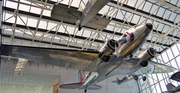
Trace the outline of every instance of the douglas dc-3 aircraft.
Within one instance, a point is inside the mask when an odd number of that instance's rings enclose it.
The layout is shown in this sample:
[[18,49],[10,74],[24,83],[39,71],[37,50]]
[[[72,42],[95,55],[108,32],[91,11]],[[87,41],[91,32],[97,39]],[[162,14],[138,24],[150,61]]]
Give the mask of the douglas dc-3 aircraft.
[[65,84],[60,85],[60,88],[69,89],[84,89],[85,93],[88,90],[94,90],[99,89],[102,87],[98,85],[95,84],[97,83],[108,78],[109,77],[120,74],[126,76],[121,80],[117,79],[117,84],[120,84],[124,82],[129,80],[129,77],[133,77],[137,80],[137,76],[141,76],[145,74],[162,73],[166,73],[171,72],[175,70],[175,68],[162,64],[152,61],[149,60],[154,57],[156,52],[155,49],[151,48],[146,49],[145,51],[140,54],[136,56],[132,56],[142,45],[146,40],[147,37],[150,33],[153,27],[151,23],[146,23],[146,24],[135,26],[126,31],[118,40],[114,40],[112,39],[107,41],[102,47],[99,51],[82,50],[66,49],[59,49],[45,48],[21,46],[3,45],[1,47],[2,51],[1,52],[2,55],[17,57],[28,59],[30,61],[56,65],[73,69],[75,69],[83,71],[88,71],[90,72],[88,76],[79,82],[75,83]]

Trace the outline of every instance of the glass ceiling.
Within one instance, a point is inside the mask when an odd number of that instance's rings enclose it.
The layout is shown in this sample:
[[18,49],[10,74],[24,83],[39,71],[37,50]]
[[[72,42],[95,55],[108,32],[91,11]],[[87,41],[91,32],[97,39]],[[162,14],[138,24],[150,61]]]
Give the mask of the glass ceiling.
[[[82,10],[87,2],[87,0],[46,0],[44,2],[37,0],[4,0],[3,5],[3,19],[2,28],[4,29],[3,34],[3,43],[26,45],[28,44],[30,45],[52,47],[68,47],[72,48],[95,49],[99,49],[105,41],[112,38],[117,39],[128,29],[132,26],[142,24],[147,22],[152,23],[154,27],[153,31],[149,37],[146,44],[144,44],[143,48],[147,48],[149,45],[155,48],[160,53],[165,49],[169,48],[175,42],[179,42],[179,35],[180,37],[179,28],[179,22],[180,17],[179,12],[172,9],[168,8],[168,6],[162,6],[157,2],[150,0],[118,0],[110,2],[99,11],[98,15],[103,16],[111,20],[108,26],[102,30],[91,29],[89,28],[84,28],[80,31],[78,31],[74,24],[69,24],[66,22],[53,20],[50,16],[52,8],[54,4],[63,4],[68,6],[66,7]],[[180,1],[177,1],[177,6]],[[166,1],[170,3],[173,1]]]
[[[153,47],[160,53],[166,53],[163,51],[168,49],[174,45],[179,46],[180,42],[180,10],[179,8],[180,4],[180,0],[114,0],[110,2],[101,9],[97,15],[111,20],[107,27],[102,30],[95,29],[83,27],[81,31],[78,31],[77,27],[73,24],[70,24],[62,20],[60,21],[55,20],[50,17],[52,8],[54,4],[58,5],[59,4],[63,4],[70,8],[74,9],[83,10],[88,0],[3,0],[2,25],[3,32],[2,33],[2,43],[9,44],[19,45],[36,46],[42,47],[63,48],[93,49],[97,50],[103,45],[105,41],[112,38],[117,39],[128,29],[132,26],[147,23],[153,23],[153,31],[149,37],[147,41],[141,48],[145,49],[149,47]],[[142,93],[147,93],[142,90]]]

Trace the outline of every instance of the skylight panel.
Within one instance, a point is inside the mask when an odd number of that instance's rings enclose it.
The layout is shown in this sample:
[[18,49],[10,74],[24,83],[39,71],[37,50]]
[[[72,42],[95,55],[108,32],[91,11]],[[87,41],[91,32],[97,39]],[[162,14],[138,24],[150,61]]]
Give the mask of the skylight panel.
[[68,5],[69,0],[50,0],[53,1],[58,2],[63,4]]
[[40,14],[41,13],[41,9],[40,8],[32,7],[31,5],[31,10],[29,11],[33,13]]
[[164,8],[160,8],[158,11],[157,16],[162,17],[165,10]]
[[169,19],[167,18],[169,18],[169,14],[172,12],[168,10],[166,10],[163,16],[163,18]]
[[19,1],[27,4],[31,4],[31,2],[25,0],[21,0]]
[[37,20],[36,19],[28,18],[28,22],[27,25],[29,26],[36,27],[37,24]]
[[170,27],[171,26],[165,25],[164,24],[164,28],[163,26],[162,32],[167,31]]
[[178,7],[180,7],[180,0],[179,0],[177,4]]
[[59,30],[58,28],[58,32],[64,32],[65,30],[64,26],[61,26],[64,24],[60,25]]
[[152,20],[147,18],[146,24],[147,23],[152,23]]
[[171,2],[170,3],[174,5],[176,5],[178,1],[179,0],[171,0]]
[[175,19],[175,23],[180,23],[180,15],[178,15]]
[[40,20],[40,22],[38,28],[40,28],[45,29],[47,25],[47,22],[45,21]]
[[51,15],[51,11],[47,10],[43,10],[43,15],[48,16],[50,17]]
[[136,7],[137,8],[141,10],[142,10],[144,5],[145,5],[145,1],[143,0],[138,0]]
[[6,4],[5,6],[10,8],[17,9],[17,6],[18,4],[14,2],[8,1],[6,1],[5,0]]
[[15,17],[13,16],[14,14],[7,13],[3,13],[3,16],[5,20],[2,21],[13,23],[11,22],[15,22]]
[[71,5],[70,3],[70,5],[76,7],[78,7],[81,1],[82,0],[70,0]]
[[76,28],[69,26],[67,26],[67,30],[69,33],[67,34],[74,34],[74,29]]
[[163,24],[159,24],[157,29],[158,31],[162,31],[162,30],[164,26]]
[[176,56],[180,55],[180,51],[178,49],[176,45],[173,45],[171,48],[174,54],[174,56]]
[[126,18],[124,20],[128,22],[130,22],[132,18],[132,13],[128,12],[127,11],[124,17]]
[[174,21],[174,20],[176,16],[176,14],[174,13],[172,13],[169,19],[170,21]]
[[157,12],[158,5],[157,7],[157,5],[153,5],[150,11],[150,13],[155,15]]
[[143,10],[147,12],[149,12],[151,8],[152,4],[148,2],[146,2],[144,7]]
[[141,24],[145,23],[146,18],[141,16],[139,22],[139,24]]
[[[163,91],[167,91],[166,85],[163,79],[164,78],[165,79],[163,76],[161,80],[163,80],[159,82],[161,86],[162,90]],[[162,76],[160,73],[159,76]]]
[[134,14],[131,22],[137,24],[140,19],[140,16]]
[[124,13],[125,15],[126,11],[122,10],[119,9],[117,14],[116,17],[116,18],[121,19],[125,18],[124,17]]
[[22,4],[19,5],[19,10],[23,10],[24,11],[29,12],[30,6]]
[[126,0],[128,1],[127,5],[134,7],[137,1],[138,0]]
[[47,28],[47,30],[52,30],[56,28],[57,24],[50,22],[49,21]]
[[76,31],[75,34],[79,36],[81,36],[83,32],[84,31]]
[[105,5],[98,13],[108,15],[106,14],[104,13],[108,13],[107,12],[110,6]]
[[109,30],[113,30],[115,23],[111,22],[107,25],[106,29]]
[[18,16],[17,19],[17,24],[24,25],[26,25],[24,23],[26,22],[27,18],[28,17]]
[[91,31],[87,30],[84,30],[85,34],[84,32],[82,36],[86,37],[90,37]]

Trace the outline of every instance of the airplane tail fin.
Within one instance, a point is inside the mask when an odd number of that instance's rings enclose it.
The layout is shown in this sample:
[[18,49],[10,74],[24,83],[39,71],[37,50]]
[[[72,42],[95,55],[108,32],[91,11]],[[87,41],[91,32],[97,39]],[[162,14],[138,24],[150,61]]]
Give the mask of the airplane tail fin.
[[175,86],[173,84],[169,83],[166,85],[168,91],[176,89],[175,88]]
[[81,83],[83,82],[85,78],[85,74],[84,71],[79,70],[78,75],[78,82],[82,82]]

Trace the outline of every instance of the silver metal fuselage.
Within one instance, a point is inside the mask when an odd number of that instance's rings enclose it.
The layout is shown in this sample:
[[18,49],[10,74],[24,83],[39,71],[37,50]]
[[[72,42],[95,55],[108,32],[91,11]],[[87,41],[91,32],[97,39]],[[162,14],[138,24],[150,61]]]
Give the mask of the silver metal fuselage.
[[139,69],[135,68],[132,68],[139,62],[135,61],[128,61],[129,55],[132,54],[137,51],[140,46],[145,42],[148,35],[150,34],[151,30],[145,25],[141,25],[139,26],[130,28],[127,32],[135,34],[134,35],[134,40],[132,42],[128,42],[124,44],[118,48],[119,57],[118,57],[115,55],[111,55],[109,62],[104,62],[100,64],[97,68],[98,77],[94,80],[90,81],[89,79],[89,83],[88,83],[85,81],[87,84],[84,86],[80,88],[84,88],[89,86],[93,84],[95,84],[109,77],[116,75],[128,75],[132,74]]

